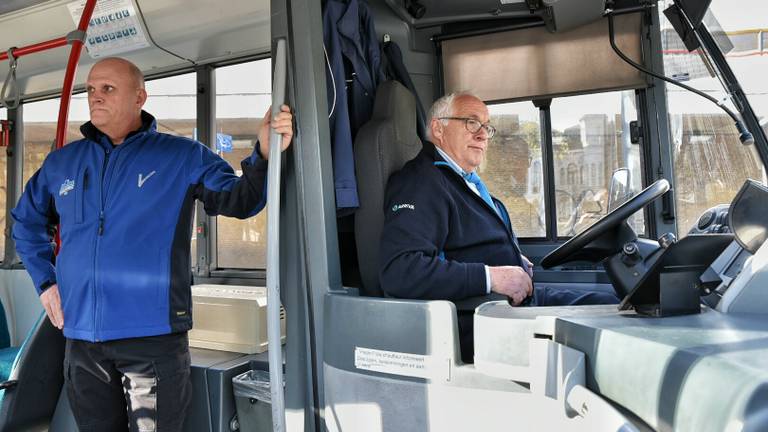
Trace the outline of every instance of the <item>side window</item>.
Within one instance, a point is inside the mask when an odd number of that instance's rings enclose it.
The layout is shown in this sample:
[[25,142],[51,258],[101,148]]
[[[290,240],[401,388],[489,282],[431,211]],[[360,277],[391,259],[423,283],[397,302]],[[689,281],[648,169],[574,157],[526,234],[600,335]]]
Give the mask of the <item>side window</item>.
[[[60,102],[60,97],[31,103],[25,103],[23,107],[24,151],[24,161],[22,171],[23,182],[24,186],[36,171],[41,167],[43,162],[54,146]],[[70,142],[82,138],[79,127],[89,120],[89,114],[86,95],[81,93],[72,96],[68,121],[68,126],[65,141]]]
[[[766,173],[754,146],[741,145],[733,120],[716,106],[695,95],[671,85],[666,85],[675,178],[675,196],[679,237],[685,236],[705,210],[717,205],[730,203],[746,179],[766,180]],[[725,0],[714,0],[703,22],[715,37],[765,129],[765,117],[768,113],[768,87],[763,72],[768,64],[765,31],[760,29],[768,26],[768,6],[756,1],[749,13],[733,13],[732,3]],[[663,56],[665,75],[683,77],[688,85],[702,90],[719,100],[728,100],[717,78],[713,77],[697,51],[689,53],[665,16],[661,14]],[[726,102],[733,111],[737,112],[731,103]],[[665,1],[665,7],[673,2]]]
[[143,109],[156,118],[158,131],[169,134],[191,138],[196,138],[196,76],[193,72],[170,77],[152,80],[145,83],[145,87],[148,94],[148,98]]
[[[556,196],[557,232],[558,237],[569,237],[578,234],[606,214],[609,209],[608,193],[614,171],[627,168],[630,175],[630,187],[624,199],[642,190],[641,154],[639,146],[630,142],[629,122],[637,119],[636,97],[634,91],[625,91],[576,96],[554,99],[551,104],[552,132],[555,175],[554,179]],[[645,223],[643,213],[639,212],[628,221],[639,235],[645,234]],[[618,203],[611,203],[613,209]]]
[[544,237],[546,233],[544,204],[543,178],[539,110],[530,102],[521,102],[496,105],[490,105],[491,122],[497,129],[497,133],[491,140],[485,160],[478,170],[492,194],[504,203],[509,213],[513,228],[519,237]]
[[[530,102],[490,105],[491,120],[498,132],[491,142],[486,159],[479,169],[490,190],[506,204],[515,230],[519,237],[547,237],[546,212],[547,205],[555,207],[557,237],[570,237],[579,233],[598,220],[614,207],[624,201],[609,202],[612,174],[618,170],[629,173],[629,186],[620,198],[625,199],[642,189],[642,160],[639,146],[630,142],[629,123],[637,119],[636,99],[633,90],[558,98],[551,101],[549,113],[545,109],[541,111]],[[553,169],[551,173],[543,156],[540,117],[551,117],[551,129],[543,131],[552,139]],[[629,220],[638,235],[646,234],[644,216],[640,211]],[[548,197],[544,185],[544,175],[554,180],[554,197]]]
[[[234,169],[237,174],[241,176],[241,161],[250,156],[257,142],[259,129],[263,116],[271,102],[271,59],[257,61],[217,68],[216,73],[216,127],[218,138],[217,151]],[[266,268],[266,210],[247,220],[240,220],[221,216],[217,217],[217,252],[219,268]]]

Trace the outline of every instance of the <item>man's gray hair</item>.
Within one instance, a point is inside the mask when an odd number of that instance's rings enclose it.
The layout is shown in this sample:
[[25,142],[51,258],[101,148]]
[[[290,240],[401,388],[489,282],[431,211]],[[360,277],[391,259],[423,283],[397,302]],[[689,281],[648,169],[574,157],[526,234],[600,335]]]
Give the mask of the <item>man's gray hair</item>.
[[[434,102],[429,111],[427,118],[427,131],[428,139],[433,139],[430,125],[433,119],[438,119],[446,117],[452,117],[454,114],[453,110],[454,110],[453,102],[457,97],[468,96],[474,96],[465,90],[460,92],[454,92],[443,96]],[[447,125],[449,120],[440,120],[443,125]]]

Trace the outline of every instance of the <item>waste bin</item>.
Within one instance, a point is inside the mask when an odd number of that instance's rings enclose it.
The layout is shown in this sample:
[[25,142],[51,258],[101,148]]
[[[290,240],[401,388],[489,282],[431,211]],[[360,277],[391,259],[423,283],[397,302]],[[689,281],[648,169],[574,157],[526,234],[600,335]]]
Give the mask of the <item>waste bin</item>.
[[251,370],[236,376],[232,380],[240,432],[267,432],[272,431],[271,400],[269,373],[268,371],[255,370]]

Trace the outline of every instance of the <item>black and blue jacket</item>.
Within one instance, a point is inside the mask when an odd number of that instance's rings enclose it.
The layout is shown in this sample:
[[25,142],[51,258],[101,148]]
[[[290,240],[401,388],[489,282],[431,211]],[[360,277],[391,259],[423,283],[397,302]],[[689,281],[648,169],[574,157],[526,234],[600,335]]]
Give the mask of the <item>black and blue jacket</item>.
[[432,143],[426,142],[420,154],[389,178],[385,198],[385,220],[380,245],[380,280],[382,289],[387,295],[400,298],[425,299],[438,299],[458,301],[487,294],[485,266],[521,266],[520,250],[505,207],[498,199],[493,199],[502,217],[470,189],[463,178],[442,159]]
[[[89,122],[80,128],[85,137],[49,154],[42,166],[30,179],[18,204],[12,212],[14,221],[13,234],[18,252],[39,294],[54,283],[58,283],[64,315],[64,335],[68,338],[97,341],[157,335],[189,330],[192,326],[191,307],[190,243],[194,201],[200,198],[208,214],[247,218],[263,208],[266,201],[266,163],[256,151],[242,162],[243,177],[237,177],[226,161],[198,142],[157,132],[153,116],[142,111],[142,127],[128,136],[122,144],[114,147],[108,138]],[[60,223],[61,250],[55,257],[51,228]]]

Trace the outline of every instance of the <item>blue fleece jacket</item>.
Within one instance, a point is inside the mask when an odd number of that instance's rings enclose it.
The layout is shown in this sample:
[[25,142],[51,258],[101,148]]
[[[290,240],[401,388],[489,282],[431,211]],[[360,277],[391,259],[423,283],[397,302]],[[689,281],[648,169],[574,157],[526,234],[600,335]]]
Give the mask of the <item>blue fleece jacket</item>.
[[[97,341],[157,335],[189,330],[192,326],[191,303],[190,241],[195,199],[201,199],[207,213],[246,218],[263,209],[266,199],[266,161],[260,159],[257,152],[242,162],[243,176],[238,178],[226,161],[198,142],[158,132],[153,116],[142,111],[143,126],[117,147],[90,122],[80,127],[85,137],[49,154],[42,166],[30,179],[18,204],[12,212],[14,221],[13,234],[17,249],[39,293],[54,283],[58,283],[64,315],[64,335],[68,338]],[[60,224],[61,250],[55,257],[51,232]]]

